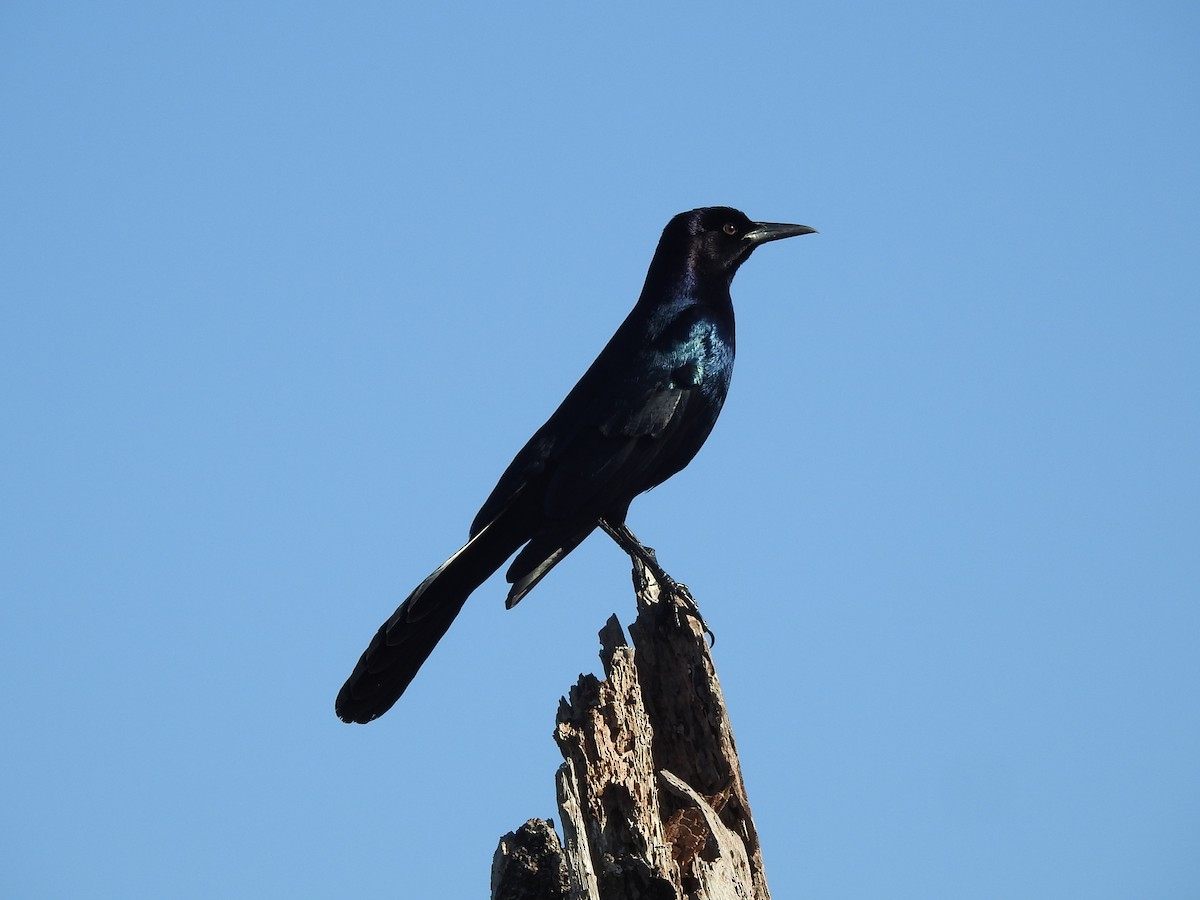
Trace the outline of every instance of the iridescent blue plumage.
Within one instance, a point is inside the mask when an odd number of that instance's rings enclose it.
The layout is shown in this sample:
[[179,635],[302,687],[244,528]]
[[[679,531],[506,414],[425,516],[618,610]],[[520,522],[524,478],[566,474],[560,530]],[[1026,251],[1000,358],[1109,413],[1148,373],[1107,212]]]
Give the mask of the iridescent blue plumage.
[[397,700],[471,593],[515,552],[506,577],[512,585],[506,605],[515,605],[568,553],[600,526],[634,556],[652,560],[624,525],[632,499],[686,467],[712,431],[729,389],[734,360],[735,326],[729,287],[736,270],[760,243],[813,232],[805,226],[756,223],[729,207],[710,207],[679,214],[665,227],[637,304],[565,400],[514,459],[475,518],[468,543],[422,583],[380,629],[339,694],[336,709],[345,721],[366,722],[384,713]]

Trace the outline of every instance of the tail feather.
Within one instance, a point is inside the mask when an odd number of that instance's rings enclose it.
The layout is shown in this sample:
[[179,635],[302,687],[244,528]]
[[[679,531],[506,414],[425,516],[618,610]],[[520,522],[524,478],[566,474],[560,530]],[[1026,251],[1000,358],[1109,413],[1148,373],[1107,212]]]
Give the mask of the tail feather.
[[517,527],[502,514],[486,526],[419,585],[377,632],[337,696],[335,708],[337,714],[344,722],[366,723],[382,715],[395,704],[456,617],[470,594],[494,573],[529,537],[528,530]]
[[513,585],[506,600],[506,608],[511,609],[539,583],[559,561],[573,550],[598,526],[594,523],[589,523],[584,527],[568,533],[559,532],[535,537],[516,555],[506,575],[506,580]]

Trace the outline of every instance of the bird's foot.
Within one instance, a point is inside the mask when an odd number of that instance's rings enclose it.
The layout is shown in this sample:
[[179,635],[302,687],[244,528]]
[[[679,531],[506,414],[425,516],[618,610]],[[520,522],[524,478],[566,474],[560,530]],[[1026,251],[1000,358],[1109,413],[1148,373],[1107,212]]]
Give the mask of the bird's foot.
[[709,626],[701,613],[697,602],[686,585],[674,581],[664,573],[666,584],[660,582],[660,586],[664,592],[670,595],[673,600],[672,606],[675,616],[676,626],[681,625],[680,612],[696,621],[707,636],[710,648],[715,646],[715,634]]
[[623,522],[615,525],[602,518],[599,522],[602,529],[607,533],[636,561],[641,563],[659,585],[661,595],[670,595],[673,600],[672,606],[675,615],[676,625],[680,625],[679,613],[681,606],[684,613],[697,621],[708,638],[711,646],[715,646],[715,635],[709,627],[700,612],[698,605],[687,586],[677,582],[669,576],[658,562],[654,549],[643,544],[637,539]]

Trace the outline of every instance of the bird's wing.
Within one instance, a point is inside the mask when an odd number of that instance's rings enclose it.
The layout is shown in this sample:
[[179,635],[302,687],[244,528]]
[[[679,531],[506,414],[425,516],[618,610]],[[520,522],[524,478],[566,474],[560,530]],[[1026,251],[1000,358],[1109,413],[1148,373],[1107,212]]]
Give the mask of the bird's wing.
[[[569,431],[558,427],[557,417],[552,417],[516,456],[476,516],[471,533],[476,535],[506,507],[512,497],[532,482],[545,479],[543,507],[548,520],[569,519],[596,506],[603,507],[621,495],[626,502],[646,487],[644,473],[670,453],[688,418],[685,414],[696,388],[688,371],[664,385],[641,389],[633,394],[594,399],[585,415],[573,417],[575,426]],[[661,476],[650,480],[655,485],[678,469],[664,467]]]
[[[634,496],[671,476],[688,462],[712,425],[712,419],[693,410],[705,373],[701,362],[718,336],[699,310],[678,317],[660,336],[660,344],[677,348],[674,368],[666,368],[658,361],[623,357],[613,352],[623,339],[621,329],[551,417],[516,456],[477,515],[470,534],[475,535],[504,509],[513,496],[526,485],[544,497],[544,509],[548,520],[574,519],[583,516],[614,514]],[[686,441],[703,428],[698,440]],[[679,452],[682,446],[691,447],[685,456]],[[533,488],[535,481],[543,481],[544,487]]]
[[554,422],[552,417],[530,440],[514,458],[477,514],[471,526],[470,536],[474,537],[507,508],[513,498],[543,473],[559,442],[551,428]]
[[665,480],[685,465],[689,459],[678,459],[682,439],[706,418],[688,412],[699,399],[697,386],[684,377],[673,377],[665,384],[643,389],[636,394],[618,399],[594,418],[594,425],[581,431],[557,453],[550,468],[543,506],[550,519],[570,518],[580,514],[614,514],[622,510],[636,494]]
[[558,562],[596,528],[600,517],[622,517],[633,496],[670,476],[688,461],[677,452],[678,438],[696,419],[683,413],[694,396],[694,389],[671,386],[640,391],[636,396],[608,403],[601,415],[598,401],[586,426],[560,445],[560,452],[547,461],[539,488],[543,525],[512,562],[505,577],[513,585],[505,605],[511,608],[525,596]]

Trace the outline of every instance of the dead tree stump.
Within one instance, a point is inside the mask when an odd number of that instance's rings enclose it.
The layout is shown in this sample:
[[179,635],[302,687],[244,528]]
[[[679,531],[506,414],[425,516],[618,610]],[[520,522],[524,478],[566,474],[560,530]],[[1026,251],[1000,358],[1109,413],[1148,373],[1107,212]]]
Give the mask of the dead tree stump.
[[630,629],[634,646],[630,648],[614,615],[600,632],[604,681],[583,674],[558,709],[555,737],[565,760],[555,777],[564,837],[561,847],[550,821],[535,819],[501,839],[492,866],[492,899],[502,900],[769,900],[758,837],[751,815],[727,712],[703,630],[671,597],[664,598],[649,574],[638,565],[634,574],[639,616]]

